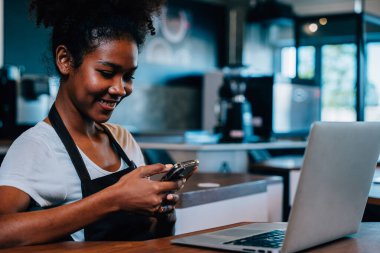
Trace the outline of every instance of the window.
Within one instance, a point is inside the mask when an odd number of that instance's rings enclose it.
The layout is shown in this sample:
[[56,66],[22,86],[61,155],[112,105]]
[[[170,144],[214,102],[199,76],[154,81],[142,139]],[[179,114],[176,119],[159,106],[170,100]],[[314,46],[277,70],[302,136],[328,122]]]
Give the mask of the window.
[[[305,46],[299,47],[298,54],[298,79],[305,79],[309,80],[315,78],[315,53],[316,51],[314,46]],[[281,50],[281,58],[280,62],[281,68],[281,75],[285,77],[292,78],[296,77],[296,47],[282,47]]]
[[301,79],[313,79],[315,76],[315,53],[316,51],[314,46],[301,46],[303,47],[299,47],[298,54],[298,78]]
[[356,121],[356,115],[355,103],[356,93],[355,85],[356,79],[356,48],[355,44],[339,44],[335,45],[326,45],[322,46],[322,82],[321,86],[322,92],[322,120],[327,121]]
[[[324,45],[320,47],[310,46],[305,46],[299,47],[298,56],[298,80],[309,80],[316,81],[316,63],[321,63],[321,79],[320,83],[321,89],[321,120],[326,121],[352,121],[356,120],[356,110],[355,106],[356,92],[355,86],[356,78],[356,48],[355,44],[337,44],[333,45]],[[296,49],[293,47],[285,47],[281,49],[281,75],[291,78],[295,77],[296,66],[295,62],[296,56]],[[380,91],[380,71],[377,79],[378,87]],[[380,108],[372,108],[368,107],[368,110],[376,111],[380,111]],[[377,58],[380,65],[380,42],[378,48],[379,55]],[[316,55],[320,55],[320,59],[316,59]],[[321,53],[317,54],[318,49]]]
[[285,77],[291,78],[295,78],[296,74],[296,51],[295,47],[285,47],[281,49],[281,75]]
[[[290,60],[286,59],[288,69],[282,66],[286,64],[284,59],[280,59],[281,65],[281,73],[289,78],[296,69],[296,81],[303,84],[315,85],[321,88],[321,120],[326,121],[353,121],[357,120],[380,121],[380,17],[369,14],[348,13],[322,16],[299,17],[296,23],[296,33],[297,56],[293,56],[288,48],[283,48],[280,56],[294,59],[297,57],[296,66],[289,64]],[[362,50],[363,42],[366,48]],[[359,51],[360,58],[356,57]],[[364,29],[365,35],[361,34]],[[362,73],[364,69],[367,73]]]
[[380,121],[380,73],[379,69],[380,63],[380,42],[375,43],[369,43],[367,46],[367,80],[365,98],[365,120],[370,121]]

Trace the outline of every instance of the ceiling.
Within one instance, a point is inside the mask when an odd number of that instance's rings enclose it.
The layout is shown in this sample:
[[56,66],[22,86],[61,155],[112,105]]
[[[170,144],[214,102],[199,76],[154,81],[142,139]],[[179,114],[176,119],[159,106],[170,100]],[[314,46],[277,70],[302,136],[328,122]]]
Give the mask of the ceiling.
[[[290,4],[293,6],[295,12],[300,15],[327,14],[350,12],[353,12],[355,9],[355,1],[360,7],[360,2],[364,1],[365,11],[370,13],[375,14],[380,16],[380,0],[277,0],[277,1]],[[254,6],[257,1],[263,1],[261,0],[195,0],[197,1],[206,2],[214,4],[232,6]]]

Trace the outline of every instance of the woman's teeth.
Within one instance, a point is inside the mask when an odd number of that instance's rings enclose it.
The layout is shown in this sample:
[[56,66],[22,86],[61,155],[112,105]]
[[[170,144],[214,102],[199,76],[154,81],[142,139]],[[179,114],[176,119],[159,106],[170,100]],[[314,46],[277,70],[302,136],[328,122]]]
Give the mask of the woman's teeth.
[[104,100],[101,100],[100,98],[100,103],[108,106],[111,107],[115,108],[116,106],[116,102],[108,102]]

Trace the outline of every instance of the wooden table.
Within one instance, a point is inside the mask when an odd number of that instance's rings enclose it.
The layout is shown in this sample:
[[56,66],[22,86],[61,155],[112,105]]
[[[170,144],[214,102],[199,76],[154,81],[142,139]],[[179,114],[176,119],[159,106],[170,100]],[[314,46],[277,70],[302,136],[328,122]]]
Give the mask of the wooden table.
[[[224,252],[222,251],[190,247],[173,245],[169,241],[174,238],[182,237],[185,235],[179,235],[181,236],[169,237],[141,242],[70,242],[33,246],[22,247],[0,250],[0,253],[10,252],[15,253],[23,253],[36,252],[43,253],[47,252],[51,253],[70,252],[93,253],[117,253],[121,252],[136,253],[142,253],[161,252],[172,253],[215,252]],[[304,252],[323,253],[348,253],[379,252],[380,246],[380,223],[362,223],[361,228],[359,233],[335,241],[309,250]],[[235,225],[228,226],[206,230],[209,231],[215,231],[223,228],[237,226]],[[195,234],[200,232],[189,233],[191,234]],[[245,223],[237,224],[238,226]]]

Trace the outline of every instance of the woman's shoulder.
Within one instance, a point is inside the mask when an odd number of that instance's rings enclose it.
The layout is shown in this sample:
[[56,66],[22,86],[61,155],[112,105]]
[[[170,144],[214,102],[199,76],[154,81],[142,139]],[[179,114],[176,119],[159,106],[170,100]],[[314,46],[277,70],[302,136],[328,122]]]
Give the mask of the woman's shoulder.
[[15,160],[19,160],[18,158],[21,153],[23,158],[24,159],[20,159],[25,161],[29,159],[32,162],[37,159],[40,164],[43,161],[47,161],[53,152],[56,151],[60,144],[63,148],[63,144],[59,143],[59,138],[52,127],[48,124],[44,122],[39,122],[34,126],[30,128],[24,132],[17,138],[13,142],[7,151],[6,158],[16,158]]
[[127,129],[120,125],[112,123],[103,123],[102,125],[108,128],[115,138],[120,136],[121,138],[127,136],[131,136],[130,132]]
[[137,166],[141,166],[145,164],[144,158],[140,148],[139,146],[129,131],[125,128],[120,125],[116,124],[108,123],[103,123],[103,126],[107,127],[116,140],[125,151],[129,158],[133,160],[136,164]]
[[54,130],[50,125],[45,122],[41,121],[21,134],[14,142],[15,143],[25,144],[28,143],[45,143],[45,145],[47,141],[51,141],[55,142],[54,139],[56,136],[56,134]]
[[134,139],[130,132],[125,128],[120,125],[111,123],[103,123],[102,125],[106,127],[111,133],[114,137],[119,143],[122,147],[126,147],[131,141],[134,141]]

